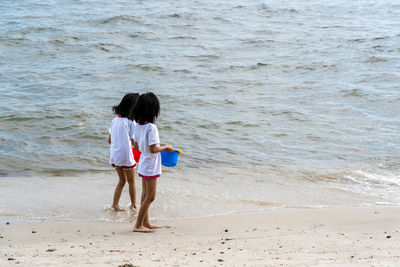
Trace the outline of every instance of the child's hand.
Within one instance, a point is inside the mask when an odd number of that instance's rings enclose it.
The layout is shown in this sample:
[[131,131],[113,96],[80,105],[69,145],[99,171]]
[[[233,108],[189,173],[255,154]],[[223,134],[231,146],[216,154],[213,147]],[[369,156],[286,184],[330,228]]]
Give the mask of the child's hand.
[[138,149],[138,143],[132,140],[131,139],[132,143],[132,145],[137,151]]
[[170,153],[174,152],[174,148],[173,150],[172,146],[167,146],[166,145],[165,150]]

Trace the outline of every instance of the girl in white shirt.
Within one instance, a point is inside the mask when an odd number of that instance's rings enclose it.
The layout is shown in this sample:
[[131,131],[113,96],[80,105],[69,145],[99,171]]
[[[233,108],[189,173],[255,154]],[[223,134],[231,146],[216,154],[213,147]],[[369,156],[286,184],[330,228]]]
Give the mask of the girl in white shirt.
[[112,110],[118,116],[113,119],[109,133],[109,137],[108,141],[110,145],[110,164],[115,168],[119,178],[119,181],[115,189],[114,194],[112,208],[116,211],[120,211],[124,210],[119,204],[120,197],[124,186],[127,180],[129,185],[129,193],[131,201],[130,209],[137,210],[136,203],[136,192],[134,174],[134,168],[136,165],[132,151],[132,144],[134,129],[136,124],[133,120],[133,110],[140,94],[134,93],[129,93],[124,96],[119,105],[113,107]]
[[170,146],[160,146],[160,141],[157,127],[154,123],[156,119],[159,115],[160,107],[158,99],[153,93],[147,93],[140,96],[134,110],[134,118],[137,123],[134,133],[134,145],[141,153],[140,159],[138,165],[138,175],[142,177],[142,189],[141,204],[136,224],[133,229],[134,232],[154,232],[154,229],[162,228],[162,226],[151,224],[149,220],[148,212],[150,205],[155,199],[156,193],[157,178],[161,176],[161,151],[174,152],[173,148]]

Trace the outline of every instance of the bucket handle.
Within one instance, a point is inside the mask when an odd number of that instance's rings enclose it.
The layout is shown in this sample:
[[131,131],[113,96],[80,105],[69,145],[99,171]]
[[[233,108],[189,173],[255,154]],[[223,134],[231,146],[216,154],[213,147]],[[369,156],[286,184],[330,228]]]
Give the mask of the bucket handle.
[[182,151],[178,149],[174,149],[174,151],[178,151],[180,155],[182,152]]

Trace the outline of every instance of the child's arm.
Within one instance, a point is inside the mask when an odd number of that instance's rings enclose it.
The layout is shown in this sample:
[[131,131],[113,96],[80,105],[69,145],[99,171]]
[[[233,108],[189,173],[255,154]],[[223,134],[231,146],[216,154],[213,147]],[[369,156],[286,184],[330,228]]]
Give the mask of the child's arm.
[[158,146],[155,144],[151,145],[150,145],[149,149],[151,153],[157,153],[161,152],[165,150],[170,153],[174,151],[175,150],[171,147],[173,146]]
[[111,144],[111,135],[109,135],[108,139],[108,143]]

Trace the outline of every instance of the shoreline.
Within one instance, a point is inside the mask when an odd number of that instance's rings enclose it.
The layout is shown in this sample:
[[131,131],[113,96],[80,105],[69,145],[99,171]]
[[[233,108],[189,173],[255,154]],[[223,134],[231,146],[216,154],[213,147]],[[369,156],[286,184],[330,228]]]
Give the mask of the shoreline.
[[[259,210],[239,211],[231,211],[224,213],[214,214],[205,216],[174,218],[164,218],[160,219],[154,218],[150,218],[151,221],[157,221],[160,223],[171,221],[193,220],[227,216],[235,214],[261,214],[271,212],[278,210],[317,210],[321,209],[325,210],[327,209],[368,208],[378,207],[387,208],[400,208],[400,204],[394,203],[368,203],[366,204],[354,204],[331,206],[321,206],[287,207],[277,206]],[[137,217],[137,212],[129,215],[133,221],[107,220],[100,220],[92,219],[94,220],[76,219],[55,219],[25,218],[18,215],[10,214],[6,213],[2,214],[0,210],[0,228],[7,223],[14,226],[22,226],[40,224],[67,223],[106,223],[127,224],[135,222]],[[121,214],[126,214],[126,211],[118,212],[111,211],[116,215]]]
[[[350,191],[348,186],[352,187],[353,183],[342,182],[340,178],[334,184],[316,181],[308,181],[295,178],[287,181],[286,176],[275,180],[275,174],[268,175],[257,181],[257,175],[251,178],[244,178],[243,173],[248,169],[239,169],[231,170],[229,179],[215,176],[207,176],[206,169],[200,169],[189,176],[186,170],[180,169],[173,169],[171,173],[166,174],[159,182],[156,200],[151,207],[151,215],[158,219],[194,218],[212,215],[224,215],[232,212],[261,211],[284,208],[317,208],[384,204],[395,205],[400,205],[399,201],[394,193],[372,192],[372,186],[368,184],[364,186],[368,192],[357,192],[357,187]],[[19,224],[42,221],[117,221],[130,222],[134,216],[127,212],[115,214],[110,208],[117,180],[115,173],[111,174],[100,173],[95,176],[85,173],[80,176],[74,177],[30,177],[21,179],[3,178],[0,183],[3,200],[0,209],[0,226],[7,222]],[[120,200],[120,205],[126,207],[130,202],[128,188],[125,187]],[[137,178],[137,199],[141,194],[141,181]],[[218,174],[227,170],[223,168],[214,171]],[[390,192],[395,192],[397,188],[393,187]]]
[[134,223],[87,222],[65,222],[33,223],[26,225],[1,225],[0,230],[0,266],[34,266],[75,265],[117,266],[127,264],[131,266],[169,266],[173,265],[206,266],[222,265],[229,266],[321,265],[333,264],[338,265],[354,265],[393,266],[400,261],[400,206],[371,206],[369,207],[352,207],[305,209],[280,208],[261,212],[243,212],[217,216],[199,218],[155,221],[167,227],[149,234],[131,232]]

